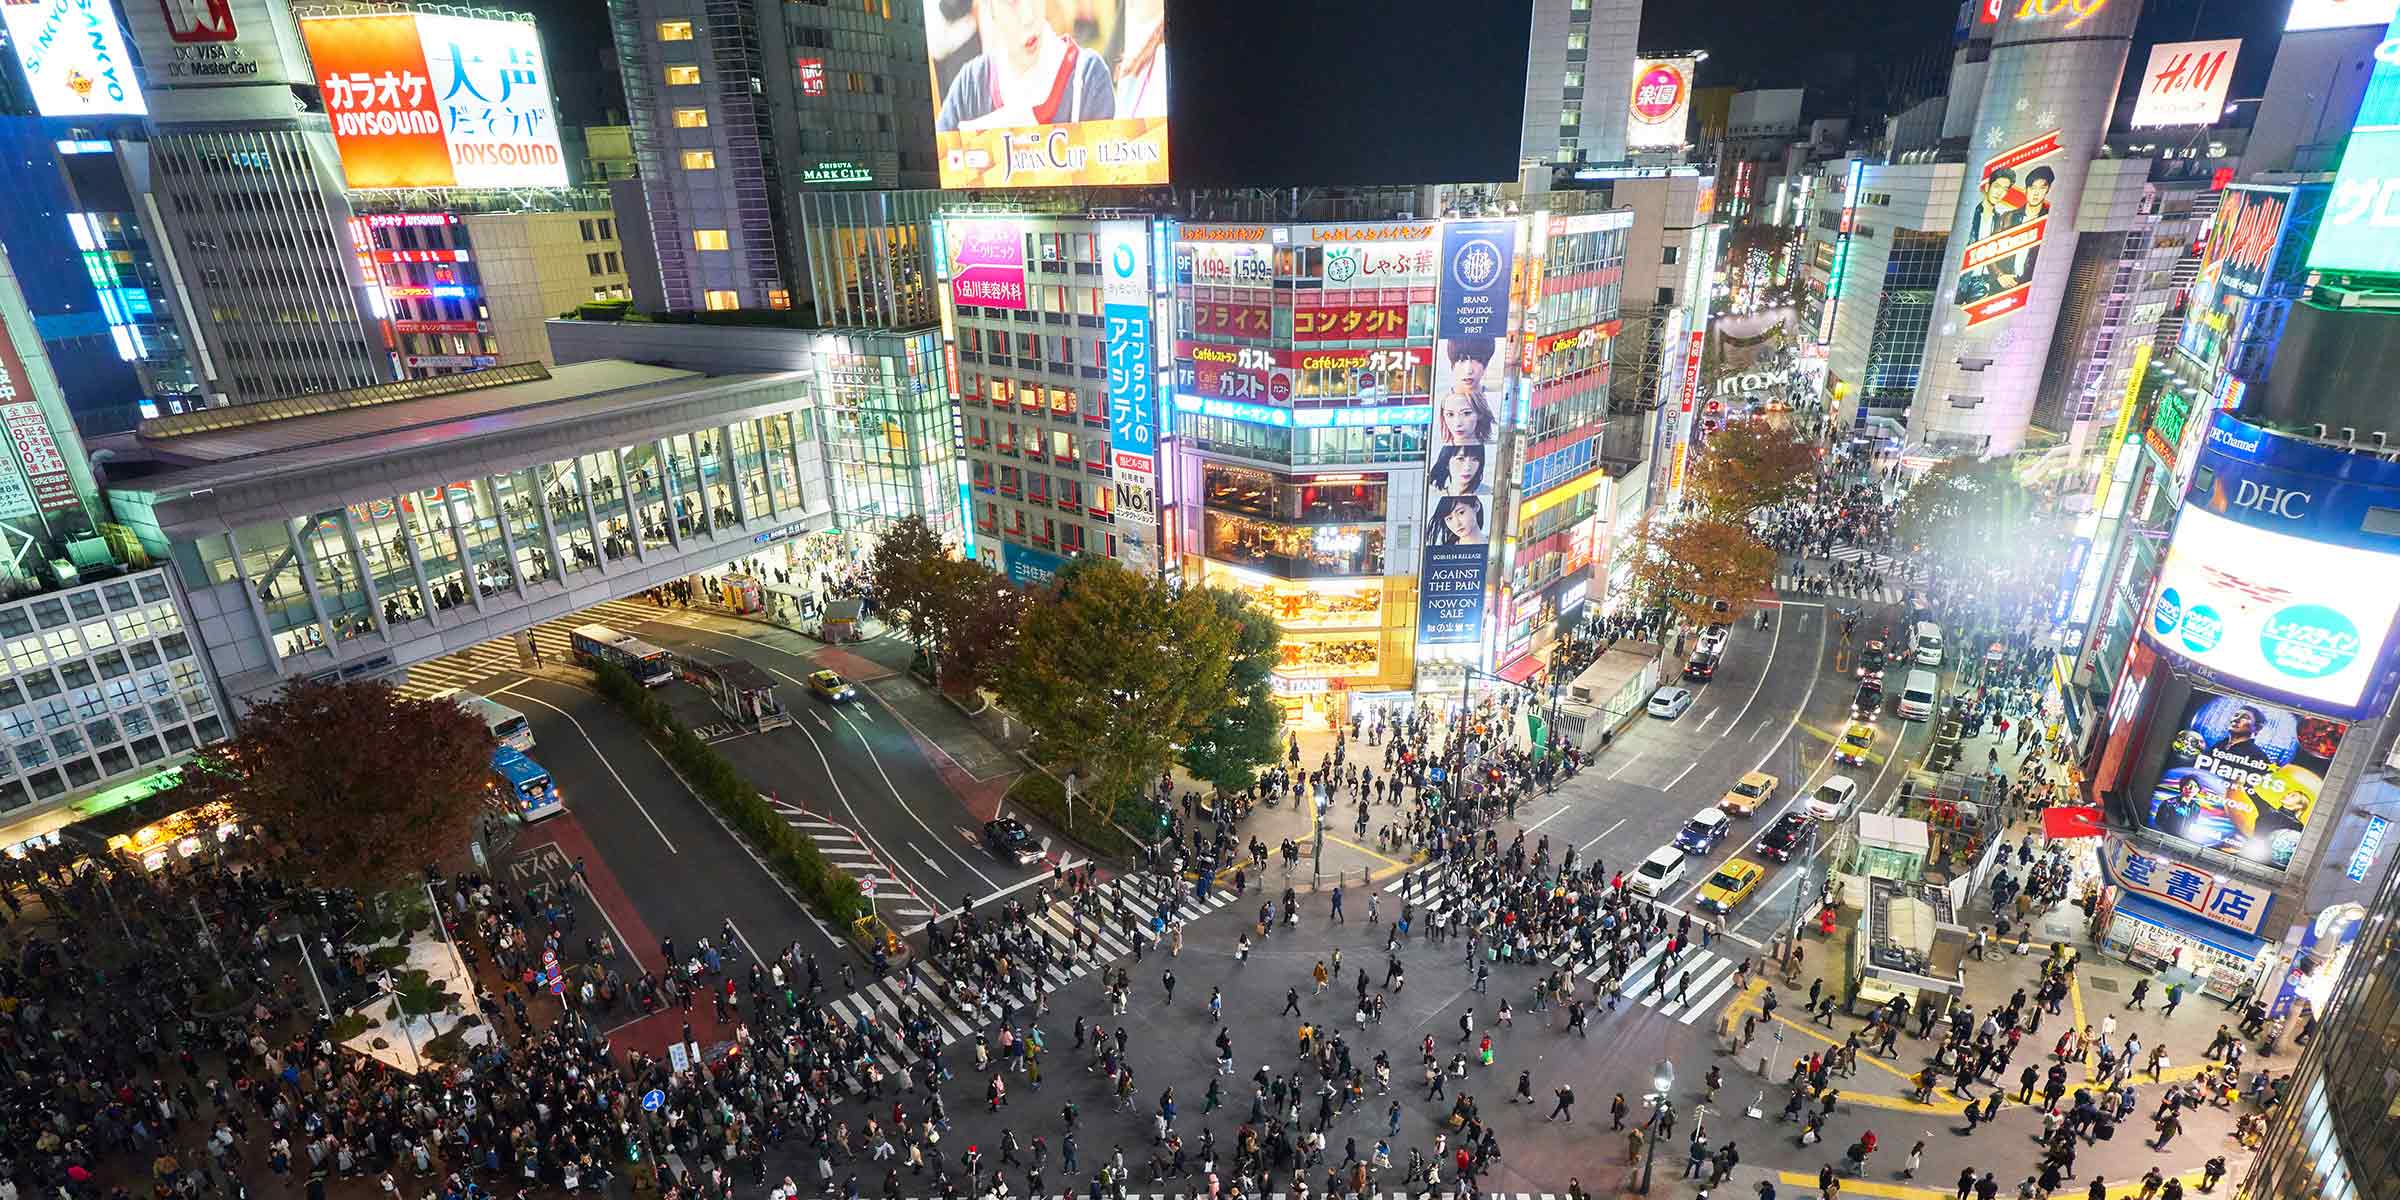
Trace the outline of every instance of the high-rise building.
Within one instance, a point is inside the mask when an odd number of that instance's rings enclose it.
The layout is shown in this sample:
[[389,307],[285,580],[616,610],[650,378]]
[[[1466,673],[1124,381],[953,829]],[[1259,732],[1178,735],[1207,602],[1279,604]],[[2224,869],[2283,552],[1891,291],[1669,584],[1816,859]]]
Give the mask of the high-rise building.
[[[2141,6],[2138,0],[2118,0],[2093,10],[2031,4],[1998,10],[1984,79],[1969,126],[1966,169],[1948,226],[1945,260],[1908,428],[1913,441],[1983,452],[2009,452],[2025,441],[2076,254],[2088,176],[2108,128]],[[2072,21],[2073,36],[2060,33]]]
[[501,362],[552,361],[544,322],[589,301],[631,301],[629,284],[613,211],[596,193],[510,193],[482,212],[455,202],[441,211],[367,209],[352,221],[351,233],[363,270],[374,275],[389,344],[405,377],[416,378],[487,368]]
[[658,266],[660,299],[671,311],[790,308],[809,288],[802,197],[825,190],[929,188],[936,182],[923,4],[823,5],[713,0],[610,0],[609,10],[623,64],[644,212],[620,215],[647,223]]
[[1547,185],[1550,164],[1615,163],[1626,157],[1626,114],[1642,11],[1638,0],[1535,0],[1529,42],[1522,153],[1530,181]]
[[394,378],[346,230],[351,213],[329,119],[314,101],[318,85],[287,0],[161,0],[126,5],[124,15],[139,54],[153,132],[147,141],[121,143],[128,180],[154,218],[146,223],[186,307],[209,404],[232,404],[362,386]]

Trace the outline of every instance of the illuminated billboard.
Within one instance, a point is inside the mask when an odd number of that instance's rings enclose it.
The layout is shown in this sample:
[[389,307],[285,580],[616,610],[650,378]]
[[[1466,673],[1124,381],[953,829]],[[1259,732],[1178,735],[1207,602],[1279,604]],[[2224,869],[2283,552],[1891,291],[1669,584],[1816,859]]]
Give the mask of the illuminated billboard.
[[2289,867],[2348,726],[2343,723],[2240,697],[2196,688],[2191,691],[2167,749],[2159,779],[2138,811],[2143,825],[2163,835],[2280,870]]
[[1975,202],[1967,217],[1966,243],[1956,264],[1955,301],[1964,311],[1969,328],[2023,310],[2029,298],[2032,278],[2053,212],[2052,196],[2058,173],[2052,161],[2061,151],[2061,131],[2053,130],[1989,156],[1980,167]]
[[1629,103],[1627,147],[1633,149],[1678,147],[1685,144],[1693,74],[1697,60],[1691,57],[1636,61]]
[[537,28],[530,22],[413,11],[306,16],[299,20],[338,149],[347,186],[353,189],[563,187],[569,183]]
[[2213,378],[2230,356],[2252,302],[2258,298],[2272,269],[2294,209],[2292,188],[2244,185],[2226,189],[2201,247],[2200,266],[2189,289],[2184,323],[2176,347]]
[[141,62],[142,79],[149,89],[311,83],[305,54],[295,35],[288,10],[267,0],[125,0],[124,17]]
[[2130,122],[2132,128],[2213,125],[2221,118],[2242,40],[2234,39],[2157,44],[2152,47]]
[[2400,604],[2400,536],[2379,533],[2376,512],[2400,506],[2400,467],[2295,441],[2219,413],[2208,426],[2176,526],[2141,625],[2143,638],[2186,669],[2240,690],[2319,714],[2354,718],[2377,709],[2377,685]]
[[1167,50],[1163,0],[924,0],[941,185],[946,188],[1000,188],[1162,184],[1168,182]]
[[2347,273],[2400,273],[2400,207],[2400,19],[2394,19],[2380,42],[2351,135],[2345,149],[2307,264],[2308,270]]
[[1025,231],[1018,222],[1007,220],[961,220],[945,223],[952,304],[1024,311],[1027,307]]
[[1419,646],[1476,645],[1482,641],[1490,548],[1497,516],[1492,483],[1500,468],[1501,426],[1508,408],[1517,356],[1511,348],[1511,295],[1518,224],[1512,220],[1455,220],[1444,223],[1440,240],[1432,439],[1428,439],[1426,519],[1419,587]]
[[112,0],[0,0],[0,19],[21,64],[38,111],[45,117],[77,117],[144,114],[146,109]]
[[2293,0],[2283,29],[2287,32],[2389,25],[2400,13],[2400,0]]

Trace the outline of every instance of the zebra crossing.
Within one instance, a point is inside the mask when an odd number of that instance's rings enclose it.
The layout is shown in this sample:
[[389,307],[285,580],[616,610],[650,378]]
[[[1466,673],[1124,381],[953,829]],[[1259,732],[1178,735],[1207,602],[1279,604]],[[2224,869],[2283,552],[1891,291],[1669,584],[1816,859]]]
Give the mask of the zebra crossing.
[[1780,593],[1802,593],[1852,599],[1881,604],[1899,604],[1907,598],[1907,588],[1892,583],[1866,588],[1834,583],[1826,579],[1822,572],[1812,572],[1806,580],[1798,570],[1782,570],[1773,579],[1773,589]]
[[[910,999],[924,1009],[940,1031],[943,1046],[970,1040],[1003,1015],[1001,1005],[988,999],[975,1004],[972,1011],[962,1011],[944,997],[951,991],[943,971],[920,958],[912,968],[917,981],[911,987],[905,971],[864,982],[848,995],[826,1001],[828,1007],[850,1020],[865,1018],[891,1029],[898,1026],[901,1000]],[[1029,925],[1053,952],[1041,975],[1052,992],[1134,952],[1122,930],[1102,917],[1087,918],[1080,927],[1095,946],[1089,954],[1076,948],[1077,923],[1065,902],[1055,902],[1030,915]],[[1111,912],[1116,895],[1122,892],[1134,913],[1151,913],[1156,903],[1155,885],[1134,876],[1120,876],[1099,885],[1094,912]],[[1207,900],[1193,901],[1187,896],[1175,924],[1187,924],[1240,898],[1225,889],[1215,888]],[[877,1053],[876,1061],[889,1076],[903,1068],[889,1053]],[[1033,1004],[1033,994],[1018,993],[1019,1005]]]
[[1841,544],[1834,547],[1830,555],[1832,561],[1863,565],[1870,569],[1894,576],[1906,576],[1913,572],[1913,565],[1907,561],[1893,555],[1867,547],[1849,544]]
[[[1665,939],[1660,939],[1627,967],[1619,989],[1619,1007],[1647,1009],[1690,1026],[1736,992],[1739,967],[1736,958],[1697,945],[1684,950],[1670,963],[1666,958]],[[1386,885],[1384,891],[1417,906],[1417,920],[1421,922],[1444,913],[1449,898],[1444,890],[1451,870],[1446,864],[1415,870]],[[1570,954],[1562,951],[1549,958],[1551,964],[1594,984],[1604,976],[1604,969],[1596,966],[1569,966]],[[1680,910],[1660,905],[1671,916],[1683,916]]]
[[[520,675],[526,670],[514,635],[506,635],[406,667],[407,682],[397,688],[401,695],[414,699],[428,699],[448,691],[473,691],[497,678]],[[595,622],[627,626],[660,619],[664,613],[653,605],[635,600],[610,600],[531,628],[534,645],[544,662],[567,662],[571,630]]]
[[816,816],[801,807],[769,796],[768,804],[784,816],[786,823],[806,835],[831,864],[860,881],[863,890],[872,897],[880,914],[913,922],[929,920],[935,915],[924,900],[882,863],[876,854],[848,827]]

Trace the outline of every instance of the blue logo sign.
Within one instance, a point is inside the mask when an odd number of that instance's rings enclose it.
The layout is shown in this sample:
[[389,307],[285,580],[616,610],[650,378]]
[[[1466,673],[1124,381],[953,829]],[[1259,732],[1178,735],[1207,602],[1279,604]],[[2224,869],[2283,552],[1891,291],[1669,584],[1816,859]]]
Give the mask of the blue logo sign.
[[1136,257],[1131,243],[1120,243],[1114,247],[1111,257],[1111,267],[1114,274],[1121,279],[1131,279],[1136,273]]
[[2268,618],[2260,634],[2260,651],[2270,666],[2281,672],[2302,679],[2323,678],[2344,669],[2359,655],[2362,642],[2356,624],[2340,613],[2324,605],[2306,604],[2287,607]]
[[2379,851],[2390,823],[2387,818],[2379,815],[2371,817],[2358,845],[2349,860],[2346,871],[2346,877],[2353,882],[2363,882]]
[[1447,221],[1443,227],[1439,338],[1502,337],[1508,332],[1509,288],[1517,231],[1515,220]]
[[641,1099],[641,1106],[644,1111],[657,1111],[663,1107],[664,1095],[663,1090],[653,1089],[643,1095]]
[[2183,615],[2181,598],[2176,589],[2170,587],[2162,590],[2155,604],[2152,617],[2154,634],[2162,638],[2172,634],[2181,621]]
[[2182,628],[2182,641],[2185,647],[2194,653],[2204,653],[2216,647],[2223,638],[2223,620],[2220,613],[2209,605],[2202,604],[2193,606],[2184,618]]

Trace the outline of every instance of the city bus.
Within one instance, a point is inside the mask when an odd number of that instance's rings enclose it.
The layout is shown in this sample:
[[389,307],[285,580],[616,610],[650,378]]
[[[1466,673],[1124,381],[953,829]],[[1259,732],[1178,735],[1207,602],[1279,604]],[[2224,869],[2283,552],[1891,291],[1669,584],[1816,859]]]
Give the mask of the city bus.
[[511,748],[521,753],[528,753],[535,748],[535,739],[525,714],[480,695],[455,691],[447,694],[447,698],[462,708],[482,719],[497,741],[504,747]]
[[521,752],[503,745],[494,752],[491,768],[491,786],[494,797],[499,806],[528,823],[562,812],[565,807],[559,790],[546,770]]
[[601,662],[613,663],[626,671],[646,687],[664,686],[675,678],[673,656],[663,649],[599,624],[589,624],[574,629],[570,636],[570,649],[578,664],[596,668]]

